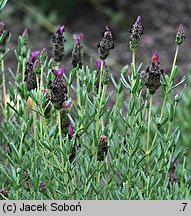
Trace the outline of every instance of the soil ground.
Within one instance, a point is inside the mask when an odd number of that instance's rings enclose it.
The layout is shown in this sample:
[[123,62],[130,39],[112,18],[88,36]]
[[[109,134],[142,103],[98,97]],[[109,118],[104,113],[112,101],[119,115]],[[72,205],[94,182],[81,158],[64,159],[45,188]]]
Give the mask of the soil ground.
[[[191,65],[191,52],[189,51],[191,42],[190,36],[191,18],[191,5],[189,0],[171,0],[167,1],[163,0],[157,0],[153,1],[149,0],[142,0],[134,1],[130,0],[124,3],[122,11],[123,12],[119,19],[115,18],[122,13],[117,5],[117,1],[112,1],[105,0],[103,4],[92,4],[91,1],[80,1],[81,3],[74,9],[73,13],[74,15],[65,26],[72,33],[83,32],[85,36],[85,43],[90,49],[91,56],[97,59],[97,45],[101,37],[101,33],[106,25],[110,26],[115,36],[115,48],[111,53],[106,63],[111,66],[113,75],[117,79],[119,76],[120,71],[123,66],[131,63],[131,54],[128,47],[129,35],[129,26],[132,25],[138,15],[142,16],[142,23],[144,27],[144,35],[142,39],[141,45],[137,53],[137,67],[140,62],[143,62],[143,69],[147,68],[148,63],[151,59],[152,51],[157,51],[160,57],[161,66],[164,70],[164,72],[169,73],[173,59],[175,48],[175,37],[177,29],[180,23],[184,23],[186,38],[185,43],[181,45],[177,63],[180,67],[180,73],[179,78],[188,73],[188,71]],[[14,50],[17,46],[17,38],[27,26],[30,34],[30,47],[34,50],[40,50],[45,47],[47,48],[50,56],[52,55],[52,46],[50,42],[51,34],[41,27],[39,27],[34,18],[33,22],[26,26],[26,20],[26,15],[17,13],[12,16],[6,16],[12,6],[11,0],[5,9],[4,13],[6,23],[9,29],[12,34],[12,38],[9,46],[10,50],[7,61],[8,62],[7,67],[11,67],[14,72],[16,68],[16,64]],[[63,63],[69,71],[71,67],[70,62],[70,56]],[[85,56],[85,62],[89,62],[89,56]],[[108,15],[108,11],[112,12],[113,14]]]

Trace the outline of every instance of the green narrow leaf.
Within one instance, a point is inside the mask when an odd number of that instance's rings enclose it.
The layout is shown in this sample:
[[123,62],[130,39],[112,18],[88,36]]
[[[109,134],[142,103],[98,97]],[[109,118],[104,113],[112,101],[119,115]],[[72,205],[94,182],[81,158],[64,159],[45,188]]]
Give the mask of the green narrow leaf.
[[0,14],[7,3],[8,1],[8,0],[2,0],[0,4]]

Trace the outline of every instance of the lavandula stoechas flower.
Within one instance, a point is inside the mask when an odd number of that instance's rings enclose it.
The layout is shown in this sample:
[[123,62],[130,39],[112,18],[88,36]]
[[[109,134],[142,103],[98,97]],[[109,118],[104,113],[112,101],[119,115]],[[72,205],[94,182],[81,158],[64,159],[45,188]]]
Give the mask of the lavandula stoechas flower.
[[[71,153],[69,157],[70,164],[71,163],[72,163],[76,155],[76,152],[79,146],[78,145],[77,140],[78,136],[76,135],[74,143],[74,146],[72,148]],[[69,127],[69,132],[68,136],[69,134],[69,139],[72,140],[73,136],[73,135],[75,132],[74,128],[72,124],[70,124]]]
[[178,183],[178,179],[176,175],[175,170],[178,164],[178,160],[176,160],[173,164],[174,158],[175,157],[172,157],[170,162],[171,166],[170,170],[168,174],[169,182],[169,187],[171,182],[171,184],[175,183]]
[[51,101],[54,106],[55,109],[61,109],[63,108],[63,104],[67,99],[67,87],[66,87],[64,79],[62,75],[63,75],[65,69],[63,65],[59,70],[53,69],[52,68],[52,72],[55,76],[55,77],[52,81],[51,80],[49,84],[51,91]]
[[175,40],[177,45],[181,45],[185,39],[185,35],[184,28],[182,24],[180,24],[176,35],[176,40]]
[[8,195],[8,192],[6,188],[2,188],[1,190],[0,188],[0,194],[2,194],[4,196]]
[[46,187],[46,184],[42,182],[39,184],[39,191],[41,192],[45,191]]
[[108,26],[107,27],[106,25],[104,33],[103,31],[102,33],[103,37],[102,38],[98,45],[97,44],[98,50],[99,58],[103,60],[105,60],[108,56],[110,52],[111,49],[114,49],[114,38],[112,33]]
[[5,53],[7,44],[10,38],[10,32],[6,29],[5,24],[2,20],[0,23],[0,53]]
[[67,108],[62,108],[61,113],[61,127],[62,135],[63,133],[65,137],[68,132],[69,126],[71,122],[68,115],[69,112]]
[[138,47],[141,39],[141,35],[143,34],[144,30],[143,26],[141,24],[141,16],[138,16],[135,23],[132,25],[129,31],[131,35],[130,36],[130,41],[129,43],[131,51],[135,51]]
[[85,36],[81,33],[78,35],[74,34],[73,37],[76,41],[76,42],[73,49],[72,55],[72,59],[71,63],[73,66],[73,68],[76,68],[79,64],[79,68],[82,68],[83,62],[83,49],[82,40],[84,37]]
[[160,69],[159,57],[157,53],[155,52],[153,52],[152,56],[152,60],[151,64],[146,70],[141,72],[141,78],[145,83],[146,86],[149,90],[150,94],[154,94],[159,87],[160,87],[160,79],[161,75],[163,72],[164,71]]
[[29,60],[26,65],[25,78],[26,86],[28,91],[32,91],[30,90],[35,89],[37,88],[37,77],[39,78],[37,74],[34,72],[37,72],[37,69],[39,62],[37,59],[37,58],[39,55],[40,51],[34,51],[36,52],[32,52],[31,51]]
[[49,94],[47,89],[45,89],[44,88],[43,93],[45,96],[44,110],[44,114],[45,118],[50,118],[51,114],[52,106],[50,98],[51,98],[50,94]]
[[53,44],[53,48],[54,60],[57,62],[61,62],[63,58],[65,53],[64,52],[64,47],[66,40],[63,34],[64,30],[64,26],[60,26],[59,24],[58,29],[54,35],[53,34],[52,40]]
[[98,147],[97,158],[98,161],[103,161],[107,154],[109,146],[108,148],[108,141],[106,136],[105,135],[101,135],[99,139]]

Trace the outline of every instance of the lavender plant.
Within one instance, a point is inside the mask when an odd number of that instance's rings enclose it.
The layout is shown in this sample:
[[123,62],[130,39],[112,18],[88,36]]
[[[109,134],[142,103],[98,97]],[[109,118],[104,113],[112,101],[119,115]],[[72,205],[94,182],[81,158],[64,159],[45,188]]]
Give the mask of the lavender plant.
[[[52,38],[53,46],[53,53],[52,58],[48,59],[46,49],[39,51],[29,49],[30,45],[27,30],[19,37],[18,48],[15,52],[18,63],[17,71],[8,70],[15,81],[8,86],[5,81],[7,72],[5,68],[7,48],[10,33],[5,27],[4,23],[0,21],[0,63],[2,81],[1,86],[1,97],[2,121],[0,131],[0,199],[153,199],[191,199],[191,194],[189,173],[186,169],[186,156],[182,159],[179,151],[180,139],[180,128],[175,126],[177,116],[176,112],[178,104],[183,94],[182,90],[174,97],[174,89],[184,83],[184,78],[176,84],[176,77],[179,69],[176,63],[179,49],[185,38],[183,25],[181,24],[178,30],[175,41],[176,45],[175,57],[170,72],[162,70],[159,61],[159,55],[155,50],[150,56],[149,66],[141,64],[137,67],[136,56],[143,33],[143,28],[140,15],[130,29],[130,38],[129,45],[132,56],[132,62],[122,68],[119,81],[115,80],[106,62],[114,48],[114,36],[110,28],[106,26],[97,48],[99,60],[95,64],[91,58],[89,65],[83,65],[83,33],[73,35],[76,41],[72,54],[72,69],[67,72],[62,64],[65,43],[64,26],[60,25]],[[156,91],[162,91],[162,108],[156,108],[153,102]],[[116,92],[115,103],[111,104],[110,99],[113,94],[106,89],[112,83]],[[142,93],[146,90],[146,96]],[[71,98],[71,94],[76,96]]]

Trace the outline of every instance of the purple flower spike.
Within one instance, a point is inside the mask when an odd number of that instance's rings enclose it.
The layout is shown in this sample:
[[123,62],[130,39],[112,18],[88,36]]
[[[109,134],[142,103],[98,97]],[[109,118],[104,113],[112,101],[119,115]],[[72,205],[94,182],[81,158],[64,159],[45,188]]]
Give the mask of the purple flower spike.
[[34,63],[34,62],[37,58],[40,53],[40,51],[34,51],[36,52],[32,52],[31,51],[30,56],[29,62]]
[[69,132],[72,137],[75,131],[74,128],[72,124],[70,124],[69,127]]
[[77,34],[79,35],[75,34],[74,33],[73,38],[78,41],[76,42],[79,44],[81,44],[81,42],[84,37],[85,36],[81,33]]
[[62,25],[58,25],[58,30],[60,33],[61,35],[64,31],[64,25],[60,26]]
[[53,74],[58,77],[58,76],[62,76],[65,70],[65,67],[63,66],[59,69],[61,70],[52,69]]
[[175,40],[177,45],[180,45],[184,42],[185,38],[185,34],[183,24],[180,24],[177,32],[176,39],[177,40]]

